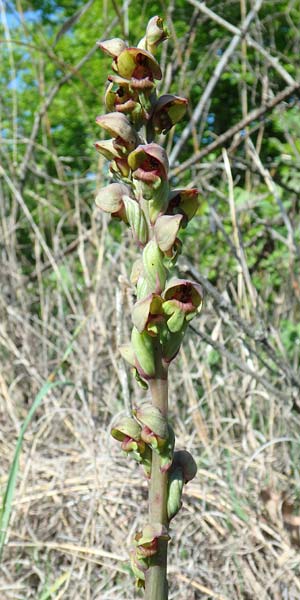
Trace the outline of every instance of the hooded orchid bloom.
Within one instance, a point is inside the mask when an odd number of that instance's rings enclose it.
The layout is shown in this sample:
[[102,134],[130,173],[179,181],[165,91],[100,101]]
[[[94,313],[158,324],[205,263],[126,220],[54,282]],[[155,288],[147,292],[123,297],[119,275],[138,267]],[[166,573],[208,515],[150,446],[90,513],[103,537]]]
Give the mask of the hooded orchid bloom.
[[159,523],[153,523],[151,524],[147,524],[143,529],[143,530],[135,535],[135,544],[137,548],[137,553],[140,558],[153,556],[157,552],[158,544],[158,540],[163,539],[167,540],[170,539],[168,532],[166,527]]
[[173,215],[178,214],[183,214],[183,219],[181,225],[182,227],[186,227],[187,223],[192,219],[196,212],[199,206],[198,195],[199,197],[199,192],[197,188],[192,188],[188,189],[175,189],[170,192],[169,197],[168,206],[165,214]]
[[122,197],[127,195],[131,192],[130,188],[123,184],[117,183],[113,183],[99,190],[95,200],[96,206],[105,212],[110,213],[113,217],[118,218],[122,220],[126,223],[128,222],[127,220],[126,211]]
[[155,131],[160,133],[161,132],[165,134],[178,122],[182,119],[186,111],[188,103],[187,99],[169,94],[167,94],[160,97],[155,104],[152,115],[152,120]]
[[122,443],[122,449],[127,452],[135,451],[139,448],[143,450],[145,445],[141,439],[141,427],[136,420],[130,417],[124,417],[115,424],[111,430],[111,434],[114,438]]
[[113,144],[115,149],[123,154],[127,154],[134,149],[138,142],[138,136],[133,126],[124,114],[117,112],[113,112],[97,117],[95,122],[106,131],[107,131],[114,140]]
[[162,310],[162,298],[158,294],[152,293],[137,302],[136,303],[133,308],[132,315],[132,319],[135,326],[141,334],[145,329],[150,335],[156,335],[157,333],[156,325],[162,320],[163,311]]
[[163,294],[164,299],[163,308],[164,313],[168,316],[167,325],[171,332],[178,332],[183,327],[184,323],[190,321],[201,310],[203,294],[200,284],[190,281],[173,278],[167,285]]
[[116,72],[122,77],[129,80],[136,80],[141,81],[146,80],[153,81],[154,79],[159,80],[162,78],[162,73],[159,64],[152,55],[152,54],[145,50],[139,48],[131,47],[123,50],[116,59],[114,64]]
[[144,145],[139,145],[128,157],[129,164],[132,169],[134,178],[149,184],[155,184],[159,183],[163,180],[167,180],[169,166],[167,154],[162,147],[155,143],[151,143]]

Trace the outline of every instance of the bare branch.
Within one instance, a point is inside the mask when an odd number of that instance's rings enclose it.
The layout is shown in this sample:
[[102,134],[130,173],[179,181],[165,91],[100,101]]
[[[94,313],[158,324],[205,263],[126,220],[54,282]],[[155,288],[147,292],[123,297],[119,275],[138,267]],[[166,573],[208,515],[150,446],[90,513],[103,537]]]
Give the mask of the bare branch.
[[300,83],[297,83],[292,86],[289,86],[277,94],[274,98],[258,108],[251,111],[246,118],[241,120],[215,139],[214,141],[185,161],[179,166],[172,169],[171,174],[172,176],[176,176],[185,170],[198,162],[203,158],[227,142],[236,134],[254,121],[260,118],[267,112],[273,110],[279,103],[300,90]]
[[244,36],[252,21],[255,17],[261,6],[263,0],[257,0],[253,9],[249,12],[240,29],[238,34],[235,34],[230,43],[214,70],[214,72],[207,85],[195,109],[190,121],[183,131],[180,138],[172,150],[170,157],[170,164],[173,165],[181,149],[184,145],[192,130],[193,125],[199,122],[202,112],[227,64],[243,36]]

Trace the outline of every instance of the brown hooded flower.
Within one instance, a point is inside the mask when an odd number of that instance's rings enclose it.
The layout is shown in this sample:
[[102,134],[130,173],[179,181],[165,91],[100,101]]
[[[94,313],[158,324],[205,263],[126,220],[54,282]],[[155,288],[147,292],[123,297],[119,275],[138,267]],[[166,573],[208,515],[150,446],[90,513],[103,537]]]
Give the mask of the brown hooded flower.
[[155,131],[164,133],[165,135],[171,128],[171,127],[181,120],[185,113],[187,108],[188,100],[180,97],[169,94],[167,94],[160,97],[155,104],[152,115],[152,121]]
[[123,50],[117,58],[114,64],[114,68],[118,74],[126,79],[140,81],[142,86],[142,82],[145,80],[153,81],[154,79],[159,80],[162,78],[162,73],[159,65],[152,55],[145,50],[139,48],[131,47]]
[[184,325],[186,321],[189,321],[201,310],[203,294],[200,284],[190,281],[173,278],[166,287],[163,295],[164,299],[163,308],[164,313],[169,316],[167,323],[169,330],[174,333],[180,331]]
[[187,223],[192,219],[196,212],[199,206],[198,195],[199,197],[199,192],[197,188],[192,188],[188,189],[175,189],[170,192],[168,206],[165,214],[173,215],[178,214],[182,214],[184,218],[182,219],[181,227],[186,227]]
[[123,154],[127,154],[134,149],[138,142],[138,137],[136,132],[130,122],[124,114],[117,112],[114,112],[96,117],[96,123],[111,135],[114,140],[113,145],[116,150]]
[[168,180],[168,170],[169,166],[168,159],[166,152],[161,146],[155,143],[151,143],[144,145],[139,145],[128,157],[129,164],[132,169],[134,178],[149,184],[159,183],[163,180]]
[[117,183],[113,183],[99,190],[95,200],[96,206],[105,212],[110,213],[113,217],[118,218],[122,220],[126,223],[128,222],[127,220],[126,211],[122,197],[128,195],[130,192],[130,188],[123,184]]

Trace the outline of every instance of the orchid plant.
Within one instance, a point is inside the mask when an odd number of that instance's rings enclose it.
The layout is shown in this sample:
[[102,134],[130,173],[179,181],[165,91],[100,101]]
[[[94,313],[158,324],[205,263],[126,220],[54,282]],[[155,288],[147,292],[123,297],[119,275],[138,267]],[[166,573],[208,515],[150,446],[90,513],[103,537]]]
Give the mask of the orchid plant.
[[145,35],[136,47],[130,47],[122,40],[117,38],[99,42],[99,48],[113,58],[112,73],[108,77],[105,101],[108,113],[96,118],[96,122],[111,138],[95,143],[97,151],[110,161],[111,183],[99,191],[96,198],[97,207],[123,222],[130,228],[140,254],[132,268],[131,283],[135,287],[136,301],[132,313],[133,326],[130,343],[120,346],[120,353],[131,367],[139,384],[145,389],[150,388],[151,400],[133,408],[132,413],[115,422],[111,431],[112,436],[121,443],[122,450],[141,465],[149,482],[149,519],[135,536],[131,557],[131,564],[138,588],[145,588],[145,600],[168,600],[167,555],[170,522],[180,509],[183,486],[195,476],[197,468],[194,460],[188,451],[175,449],[175,434],[168,420],[168,368],[178,353],[188,324],[200,311],[202,304],[202,289],[196,282],[170,277],[182,246],[179,233],[195,215],[198,207],[198,189],[170,189],[168,156],[164,148],[155,141],[161,133],[165,134],[184,116],[187,106],[187,99],[168,94],[158,97],[155,82],[162,79],[161,68],[154,56],[159,44],[169,36],[162,18],[155,16],[148,23]]

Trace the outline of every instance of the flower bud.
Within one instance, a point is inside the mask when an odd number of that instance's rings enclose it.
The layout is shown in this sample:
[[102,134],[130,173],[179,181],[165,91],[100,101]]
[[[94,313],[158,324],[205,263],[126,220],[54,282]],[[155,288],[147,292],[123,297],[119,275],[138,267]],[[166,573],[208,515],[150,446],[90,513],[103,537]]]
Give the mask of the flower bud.
[[113,112],[105,115],[99,116],[96,119],[96,123],[111,135],[114,139],[114,145],[115,149],[120,151],[122,154],[126,154],[135,148],[138,142],[138,137],[136,132],[127,118],[123,113]]
[[186,112],[188,101],[187,99],[169,94],[167,94],[160,97],[155,104],[151,118],[151,121],[156,132],[166,134],[172,127],[174,125],[180,121]]
[[124,195],[123,200],[125,208],[127,220],[132,230],[133,235],[137,242],[143,245],[147,243],[148,239],[148,227],[146,219],[144,213],[141,208],[137,201],[129,197]]
[[180,331],[184,324],[186,322],[190,321],[196,314],[200,312],[202,305],[202,287],[197,283],[186,280],[182,280],[174,278],[167,285],[163,295],[165,301],[163,304],[163,310],[166,315],[169,316],[167,323],[168,327],[171,332],[176,332]]
[[149,79],[151,82],[153,79],[160,80],[162,77],[162,73],[159,65],[152,55],[145,50],[139,48],[131,47],[123,50],[116,59],[116,69],[119,75],[128,80],[134,79],[138,80]]
[[182,214],[184,218],[181,225],[182,227],[186,227],[187,224],[192,218],[195,214],[199,206],[198,198],[199,192],[196,188],[189,189],[176,189],[170,192],[168,206],[165,214],[173,215],[171,214]]
[[158,16],[153,16],[149,21],[147,26],[145,38],[146,38],[146,48],[149,52],[154,53],[158,45],[169,37],[169,32],[166,26],[165,26],[162,18]]
[[112,183],[104,188],[100,189],[97,195],[95,200],[96,206],[105,212],[110,213],[114,217],[122,219],[123,221],[127,223],[127,218],[123,200],[122,199],[123,195],[130,193],[130,189],[125,185],[118,183]]
[[175,451],[172,465],[171,472],[176,470],[181,469],[183,476],[183,480],[185,484],[192,480],[196,476],[197,470],[197,466],[195,461],[189,451],[183,450]]
[[163,263],[163,254],[154,240],[151,240],[145,247],[143,251],[143,273],[148,285],[149,292],[160,294],[163,289],[164,289],[166,280],[166,275],[167,273]]
[[110,40],[101,41],[101,40],[97,42],[97,46],[103,51],[107,54],[115,59],[116,59],[123,50],[127,48],[126,44],[122,39],[118,38],[108,39]]
[[167,509],[168,519],[170,520],[177,514],[180,509],[182,505],[181,499],[182,495],[183,485],[183,475],[180,468],[173,471],[168,474],[168,488]]
[[159,217],[156,221],[154,228],[155,238],[158,245],[160,249],[164,252],[170,251],[174,244],[181,224],[182,219],[182,215],[168,216],[164,215]]

